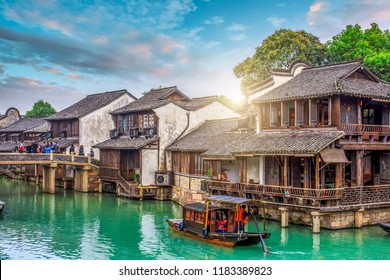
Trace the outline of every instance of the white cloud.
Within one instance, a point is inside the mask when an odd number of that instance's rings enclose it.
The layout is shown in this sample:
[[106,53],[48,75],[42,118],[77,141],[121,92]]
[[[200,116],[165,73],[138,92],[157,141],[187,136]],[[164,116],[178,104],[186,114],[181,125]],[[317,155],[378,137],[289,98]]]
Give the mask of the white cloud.
[[273,27],[274,26],[276,28],[280,27],[281,24],[287,20],[285,18],[281,18],[274,15],[269,17],[266,20],[266,21],[271,23]]
[[226,30],[235,32],[238,31],[245,31],[249,28],[247,26],[240,24],[239,24],[236,23],[232,24],[226,28]]
[[345,1],[331,0],[326,1],[316,1],[311,5],[307,14],[307,21],[310,27],[308,31],[319,36],[322,41],[330,40],[332,35],[333,36],[341,32],[348,25],[352,25],[359,24],[364,29],[369,28],[371,23],[376,22],[382,30],[390,28],[390,2],[385,0],[379,0],[375,1],[369,0],[349,0]]
[[204,23],[208,25],[219,25],[224,23],[224,21],[223,17],[219,16],[215,16],[209,19],[205,20],[204,19]]

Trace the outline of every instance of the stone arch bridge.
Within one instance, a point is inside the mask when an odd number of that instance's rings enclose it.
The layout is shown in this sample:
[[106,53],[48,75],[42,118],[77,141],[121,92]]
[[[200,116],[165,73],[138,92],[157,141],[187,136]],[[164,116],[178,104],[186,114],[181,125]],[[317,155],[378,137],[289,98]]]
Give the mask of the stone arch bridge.
[[89,156],[79,156],[63,154],[57,154],[53,153],[47,154],[19,153],[0,153],[0,166],[5,165],[33,165],[42,166],[42,184],[44,192],[55,193],[55,182],[56,176],[55,176],[57,168],[61,165],[74,166],[76,172],[74,177],[75,183],[78,187],[78,189],[84,192],[88,192],[89,176],[91,171],[98,170],[100,166],[100,161]]

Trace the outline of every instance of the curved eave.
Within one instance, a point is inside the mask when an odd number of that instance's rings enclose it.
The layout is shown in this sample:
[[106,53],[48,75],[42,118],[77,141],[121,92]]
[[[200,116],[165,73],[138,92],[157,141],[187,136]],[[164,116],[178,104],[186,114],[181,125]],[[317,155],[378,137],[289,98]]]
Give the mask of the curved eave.
[[386,97],[380,94],[365,94],[348,91],[332,91],[330,92],[318,93],[299,96],[288,96],[275,98],[263,99],[256,99],[252,101],[252,103],[259,104],[263,103],[276,102],[284,101],[299,100],[305,99],[314,98],[328,97],[336,95],[342,95],[355,97],[368,98],[376,99],[378,101],[382,100],[385,101],[390,101],[390,95]]

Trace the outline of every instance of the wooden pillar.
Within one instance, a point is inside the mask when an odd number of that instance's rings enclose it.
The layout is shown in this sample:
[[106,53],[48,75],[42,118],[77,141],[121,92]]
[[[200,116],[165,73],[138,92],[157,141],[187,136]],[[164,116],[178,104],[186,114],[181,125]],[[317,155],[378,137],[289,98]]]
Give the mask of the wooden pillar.
[[259,161],[259,184],[261,185],[265,185],[265,156],[260,156]]
[[319,189],[320,187],[320,157],[318,153],[315,158],[315,170],[316,168],[315,173],[316,171],[315,176],[315,189]]
[[363,152],[362,150],[358,150],[357,152],[356,150],[356,177],[357,185],[359,186],[363,186],[364,182],[363,181],[363,159],[362,161],[363,156]]
[[312,112],[311,113],[312,109],[312,100],[311,97],[308,101],[308,126],[311,126],[311,122]]
[[357,111],[356,109],[357,115],[357,124],[361,125],[362,123],[362,113],[360,103],[360,99],[357,99]]
[[280,126],[283,127],[284,113],[284,108],[283,101],[280,102],[281,113],[281,117],[280,120],[281,118],[281,122]]
[[262,129],[262,116],[261,112],[262,106],[260,103],[258,107],[257,121],[256,123],[257,133],[261,133],[260,132]]
[[320,219],[321,213],[319,212],[313,211],[315,212],[311,212],[313,225],[313,233],[320,233]]
[[286,156],[284,157],[283,172],[283,176],[284,186],[287,187],[288,187],[288,157]]
[[283,228],[287,228],[289,224],[289,213],[288,208],[284,207],[280,207],[282,208],[279,208],[279,210],[281,214],[281,227]]
[[334,126],[338,126],[336,127],[341,128],[341,99],[339,95],[335,95],[332,99],[332,115],[331,113],[332,125]]
[[304,189],[309,189],[310,187],[310,177],[311,179],[310,172],[310,158],[304,158]]
[[294,100],[294,126],[297,126],[297,100]]
[[247,160],[245,157],[243,160],[243,183],[246,183],[247,181]]
[[332,125],[332,97],[331,95],[328,99],[328,125]]
[[336,163],[336,167],[335,182],[335,188],[337,188],[341,187],[342,183],[343,173],[342,163]]

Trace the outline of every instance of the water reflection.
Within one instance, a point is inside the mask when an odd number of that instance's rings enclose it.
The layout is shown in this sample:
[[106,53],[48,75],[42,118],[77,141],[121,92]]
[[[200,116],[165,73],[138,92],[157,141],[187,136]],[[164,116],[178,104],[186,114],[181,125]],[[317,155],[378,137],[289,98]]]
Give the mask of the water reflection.
[[[138,259],[186,259],[195,260],[254,259],[280,260],[305,259],[390,259],[390,251],[383,248],[390,248],[390,235],[376,226],[359,229],[337,230],[321,230],[321,234],[313,234],[311,227],[291,225],[287,228],[281,228],[279,222],[267,221],[267,229],[271,234],[271,238],[264,240],[271,254],[263,255],[261,246],[226,248],[194,240],[172,231],[165,221],[169,217],[181,218],[182,208],[175,203],[155,201],[141,201],[122,199],[110,194],[88,194],[67,190],[58,189],[56,194],[45,194],[33,184],[17,181],[0,181],[0,197],[8,205],[0,215],[0,259]],[[256,230],[254,223],[250,222],[247,230]]]

